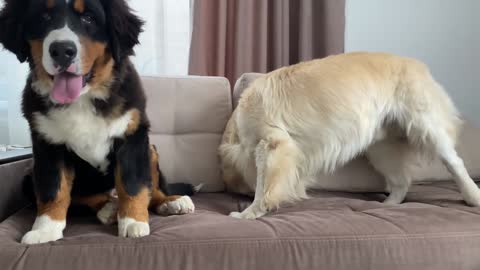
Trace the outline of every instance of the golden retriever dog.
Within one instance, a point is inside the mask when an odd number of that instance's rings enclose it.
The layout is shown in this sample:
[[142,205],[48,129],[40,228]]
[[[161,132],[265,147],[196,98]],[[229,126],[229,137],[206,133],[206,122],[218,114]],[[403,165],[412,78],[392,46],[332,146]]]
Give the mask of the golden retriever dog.
[[419,163],[438,156],[453,176],[466,202],[473,206],[480,206],[480,191],[469,175],[455,148],[456,140],[461,124],[458,111],[441,85],[435,81],[426,65],[416,60],[383,53],[349,53],[306,62],[276,70],[258,79],[243,93],[238,106],[228,124],[219,150],[225,184],[230,191],[242,193],[255,192],[253,204],[242,212],[234,212],[229,215],[237,218],[252,219],[261,217],[282,204],[296,201],[307,197],[306,190],[314,187],[319,175],[330,173],[359,155],[365,154],[375,169],[384,176],[390,193],[384,203],[399,204],[404,200],[412,179],[411,168]]

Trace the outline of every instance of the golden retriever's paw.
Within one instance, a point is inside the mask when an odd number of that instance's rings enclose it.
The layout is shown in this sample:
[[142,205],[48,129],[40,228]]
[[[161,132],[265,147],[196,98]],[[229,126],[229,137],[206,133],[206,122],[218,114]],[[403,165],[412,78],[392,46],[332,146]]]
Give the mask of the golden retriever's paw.
[[121,237],[134,238],[138,238],[146,236],[150,234],[150,228],[148,223],[146,222],[139,222],[131,218],[119,218],[118,220],[118,224],[119,236]]
[[464,194],[463,195],[464,199],[467,204],[471,206],[478,207],[480,206],[480,189],[472,189],[474,190],[470,190]]
[[231,212],[229,215],[229,216],[234,218],[241,219],[253,220],[263,216],[264,214],[252,211],[246,211],[248,210],[241,212]]
[[194,213],[195,209],[194,203],[193,202],[189,196],[182,196],[176,200],[164,203],[158,206],[156,209],[157,214],[162,215],[180,215]]
[[242,217],[241,212],[232,212],[228,215],[231,217],[235,218],[242,219]]

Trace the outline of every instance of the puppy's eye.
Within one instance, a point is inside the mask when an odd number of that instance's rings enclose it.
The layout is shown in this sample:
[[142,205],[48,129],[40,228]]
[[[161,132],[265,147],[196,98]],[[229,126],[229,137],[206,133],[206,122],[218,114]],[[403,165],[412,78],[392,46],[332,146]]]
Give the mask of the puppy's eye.
[[95,21],[94,17],[92,15],[88,14],[85,14],[81,16],[81,21],[86,24],[93,24]]
[[46,22],[51,21],[52,18],[50,14],[46,12],[41,15],[43,20],[44,21]]

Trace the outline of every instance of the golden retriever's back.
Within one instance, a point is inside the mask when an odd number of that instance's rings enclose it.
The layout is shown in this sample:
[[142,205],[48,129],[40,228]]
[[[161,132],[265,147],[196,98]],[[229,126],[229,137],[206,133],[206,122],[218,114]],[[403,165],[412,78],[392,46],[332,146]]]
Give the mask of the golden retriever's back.
[[[458,113],[442,87],[435,82],[426,65],[414,59],[382,53],[366,53],[358,52],[332,56],[322,59],[302,63],[274,71],[255,81],[244,93],[239,103],[239,110],[248,114],[252,117],[270,124],[277,125],[291,132],[308,127],[318,126],[319,121],[328,125],[344,121],[352,123],[351,132],[355,133],[370,125],[369,120],[378,122],[389,119],[379,119],[378,116],[385,116],[386,111],[395,111],[399,121],[405,121],[411,110],[433,110],[453,123],[449,130],[454,133],[459,122],[457,118]],[[308,130],[309,134],[319,134],[314,130]]]

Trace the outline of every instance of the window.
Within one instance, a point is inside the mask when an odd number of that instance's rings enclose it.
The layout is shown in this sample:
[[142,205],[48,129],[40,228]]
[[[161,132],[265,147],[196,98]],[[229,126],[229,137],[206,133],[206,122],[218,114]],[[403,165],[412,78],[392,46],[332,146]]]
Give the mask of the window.
[[129,2],[131,6],[146,23],[144,27],[144,32],[140,37],[141,45],[137,47],[135,51],[136,55],[132,59],[141,75],[186,75],[188,72],[188,65],[189,49],[191,33],[191,16],[192,0],[133,0]]
[[[193,0],[129,0],[129,4],[146,23],[140,38],[141,45],[136,47],[134,56],[132,60],[141,75],[187,75],[189,50],[191,31],[191,12]],[[0,145],[30,145],[28,126],[21,113],[21,95],[28,72],[28,64],[20,64],[14,55],[6,51],[0,50],[0,97]],[[0,6],[3,6],[3,0],[0,0]]]

